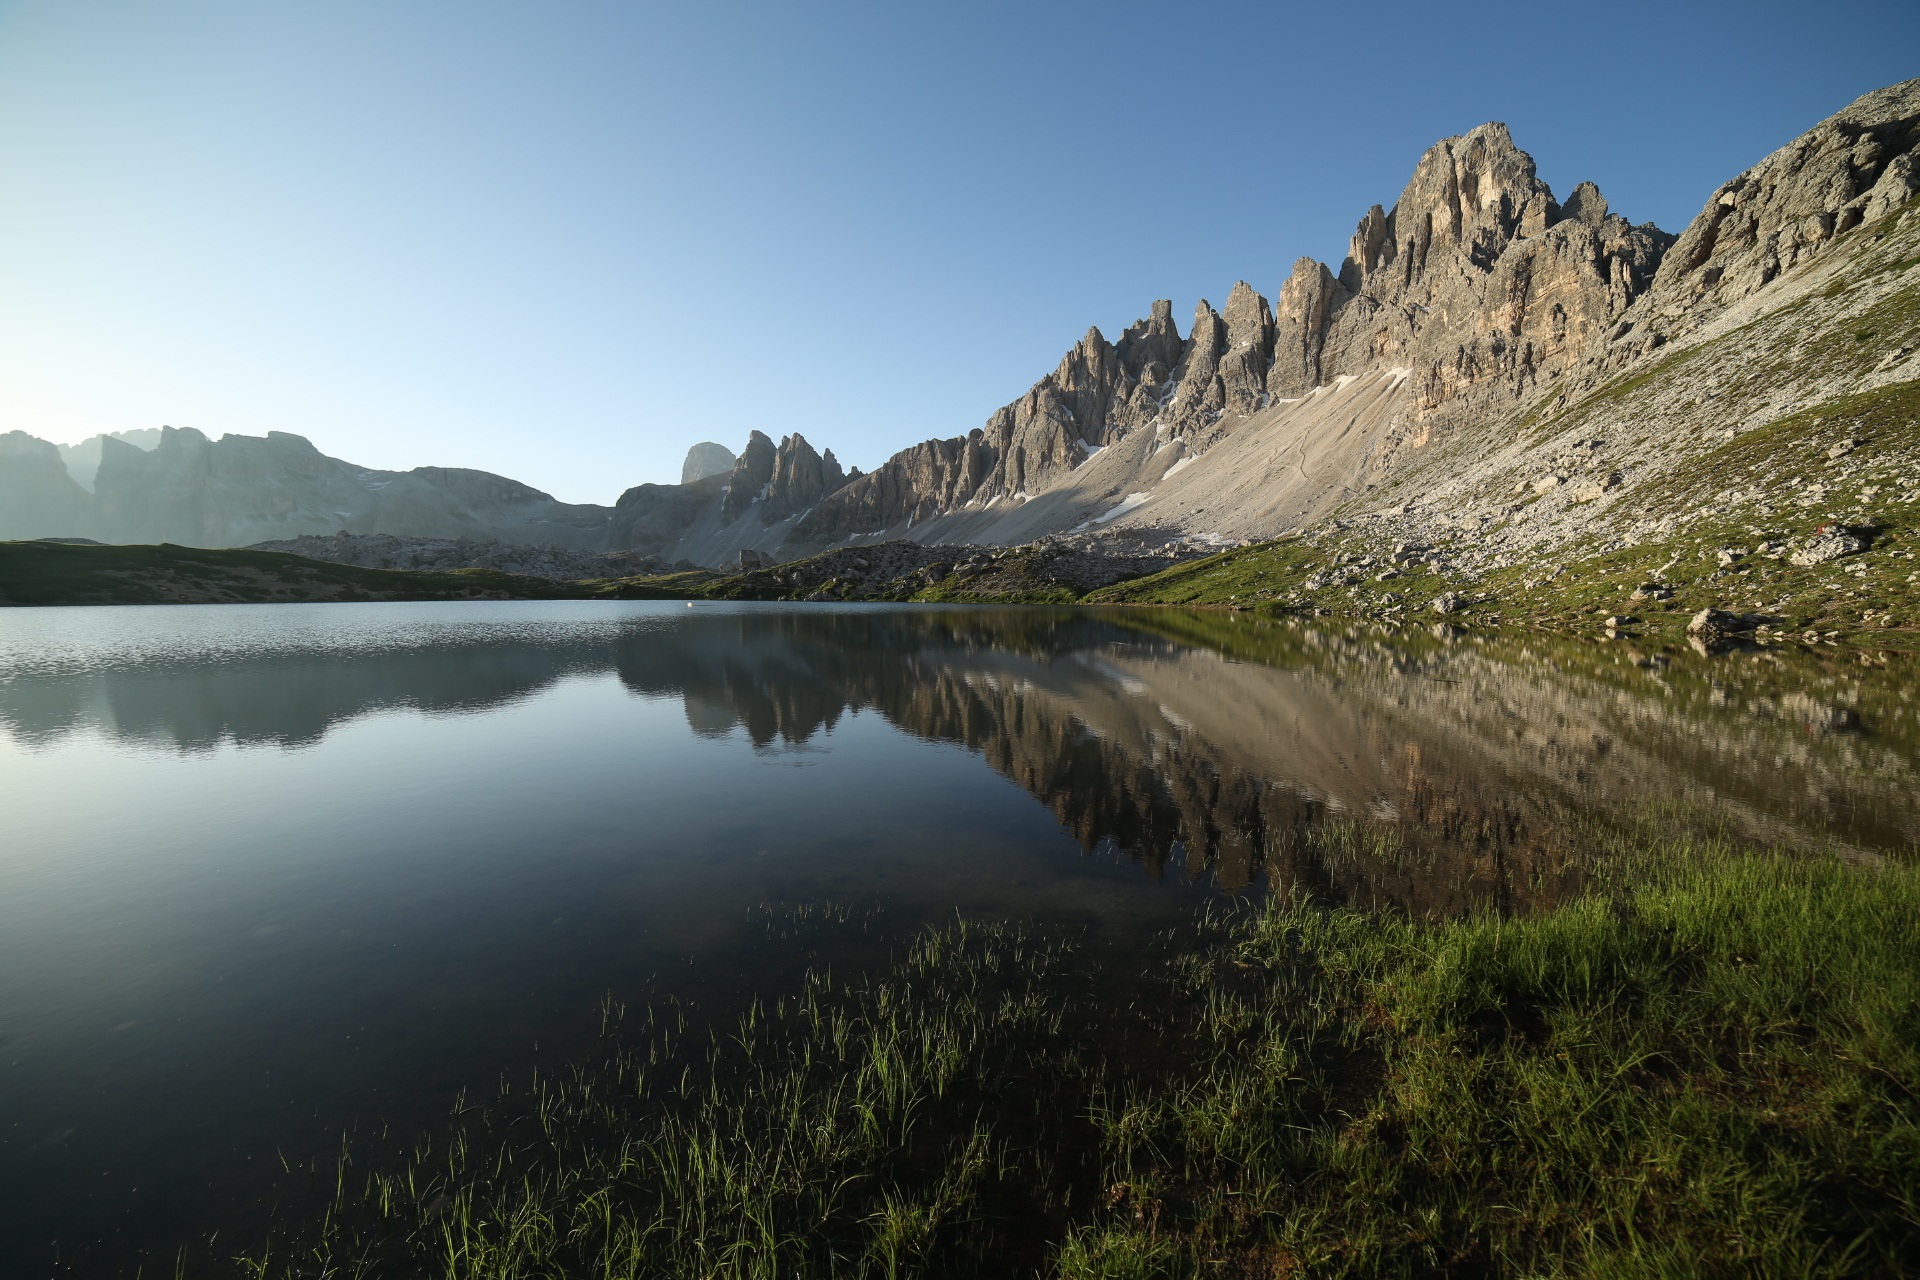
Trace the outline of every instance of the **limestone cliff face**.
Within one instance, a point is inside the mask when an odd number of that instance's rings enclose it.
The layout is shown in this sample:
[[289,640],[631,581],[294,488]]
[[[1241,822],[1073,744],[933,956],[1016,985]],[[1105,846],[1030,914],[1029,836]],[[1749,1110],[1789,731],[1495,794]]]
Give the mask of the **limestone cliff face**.
[[[898,453],[884,465],[822,501],[792,531],[797,543],[819,544],[940,515],[970,503],[1020,503],[1063,479],[1111,441],[1160,420],[1177,385],[1189,374],[1202,391],[1187,419],[1210,425],[1228,402],[1218,367],[1234,346],[1223,320],[1217,354],[1204,357],[1199,365],[1189,356],[1196,343],[1181,338],[1173,322],[1170,301],[1155,302],[1149,317],[1128,327],[1117,345],[1093,327],[1066,355],[1054,371],[967,436],[927,442]],[[1248,287],[1242,311],[1253,326],[1267,310]],[[1230,372],[1234,388],[1243,380]]]
[[1321,366],[1330,315],[1352,296],[1324,263],[1304,256],[1295,262],[1292,272],[1280,289],[1275,308],[1275,342],[1265,390],[1272,399],[1296,399],[1326,382]]
[[796,433],[783,439],[775,453],[773,471],[760,515],[762,523],[773,523],[810,508],[822,498],[843,486],[848,478],[830,448],[823,454],[816,452],[803,436]]
[[927,441],[903,451],[875,471],[852,480],[802,518],[794,528],[794,539],[809,543],[828,543],[904,521],[909,523],[932,518],[965,503],[978,490],[993,470],[995,455],[983,430],[976,430],[966,437]]
[[1357,376],[1390,366],[1410,369],[1418,417],[1457,417],[1530,399],[1542,381],[1559,376],[1596,350],[1609,326],[1647,288],[1671,238],[1651,225],[1634,226],[1609,213],[1597,186],[1583,182],[1561,207],[1503,124],[1491,123],[1429,148],[1391,211],[1375,206],[1360,221],[1337,277],[1310,258],[1299,261],[1281,293],[1270,395],[1295,396],[1342,375]]
[[1268,302],[1243,280],[1231,289],[1224,312],[1216,313],[1204,299],[1199,303],[1183,357],[1173,376],[1177,385],[1166,421],[1173,434],[1187,438],[1204,438],[1224,419],[1238,419],[1256,411],[1264,404],[1266,378],[1274,347],[1274,321]]
[[19,431],[0,432],[0,540],[85,535],[82,530],[90,525],[92,498],[71,476],[57,446]]

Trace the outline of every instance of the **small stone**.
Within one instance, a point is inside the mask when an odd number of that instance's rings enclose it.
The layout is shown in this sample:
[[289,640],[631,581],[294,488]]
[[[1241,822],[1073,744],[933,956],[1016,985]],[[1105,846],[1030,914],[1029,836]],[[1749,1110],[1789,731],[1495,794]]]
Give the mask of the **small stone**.
[[1670,587],[1661,584],[1647,583],[1638,588],[1631,594],[1630,599],[1637,602],[1642,601],[1664,601],[1672,598],[1674,593]]
[[1457,613],[1466,607],[1466,601],[1459,593],[1449,591],[1441,594],[1432,601],[1431,607],[1434,612],[1444,615]]

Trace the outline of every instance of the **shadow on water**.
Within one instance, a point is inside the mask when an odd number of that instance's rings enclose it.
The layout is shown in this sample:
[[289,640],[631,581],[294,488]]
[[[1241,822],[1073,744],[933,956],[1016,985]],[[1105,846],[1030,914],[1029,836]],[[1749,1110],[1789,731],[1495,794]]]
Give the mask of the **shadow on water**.
[[[952,914],[958,884],[974,879],[967,910],[1079,931],[1166,887],[1085,954],[1109,970],[1107,995],[1136,999],[1135,974],[1113,978],[1212,892],[1299,884],[1348,903],[1438,915],[1544,908],[1581,889],[1596,829],[1699,831],[1757,845],[1828,849],[1859,860],[1911,851],[1920,825],[1919,732],[1909,670],[1851,656],[1697,653],[1512,637],[1327,629],[1233,615],[1130,611],[543,604],[20,611],[0,627],[0,734],[24,763],[132,752],[151,771],[258,758],[295,772],[385,716],[459,722],[496,753],[459,793],[413,799],[428,826],[442,805],[483,802],[540,755],[546,769],[588,773],[611,741],[518,740],[513,715],[581,688],[678,708],[685,730],[648,743],[632,767],[705,744],[822,768],[873,805],[922,823],[955,775],[913,753],[956,750],[1050,812],[1055,834],[1087,853],[1085,874],[1044,870],[1040,843],[1021,844],[1007,802],[986,791],[970,811],[938,810],[941,832],[902,826],[854,840],[842,810],[754,814],[757,793],[729,797],[740,818],[804,842],[817,876],[776,893],[786,901],[908,902],[903,930]],[[445,940],[474,926],[392,926],[422,976],[470,966],[476,986],[523,981],[548,1005],[619,985],[660,962],[595,873],[567,872],[606,915],[588,943],[500,941],[496,970]],[[212,1228],[223,1204],[257,1207],[244,1163],[275,1159],[271,1117],[235,1136],[153,1106],[151,1143],[201,1152],[176,1167],[231,1192],[124,1219],[73,1273],[129,1274]],[[480,1087],[527,1063],[499,1052],[495,1042],[387,1028],[388,1090],[294,1099],[313,1114],[285,1124],[295,1147],[355,1117],[432,1115],[460,1084]],[[70,1242],[110,1207],[80,1188],[81,1167],[113,1146],[56,1132],[0,1142],[0,1186],[23,1189],[0,1219],[0,1246],[45,1251],[49,1232]],[[659,999],[702,1001],[720,1022],[789,973],[795,957],[741,924],[739,901],[663,880],[646,903],[655,917],[725,917],[701,966],[655,981]],[[294,980],[258,979],[249,1013],[290,1054],[323,1022]],[[88,1085],[127,1103],[182,1092],[192,1061],[152,1057]],[[466,868],[475,899],[533,897],[524,855],[508,848],[500,863]],[[556,848],[600,821],[631,825],[638,814],[612,789],[548,826]],[[86,766],[41,832],[50,847],[89,826]],[[32,1005],[0,988],[0,1051],[42,1035]],[[850,936],[809,959],[855,967],[882,962],[892,944]],[[855,719],[874,715],[893,735],[873,755],[834,754]],[[939,850],[942,866],[897,857],[874,842]],[[361,970],[342,968],[331,999],[354,999]],[[669,796],[638,817],[665,825],[680,819]],[[54,1078],[71,1046],[46,1050],[40,1070]],[[76,883],[45,895],[98,892]]]

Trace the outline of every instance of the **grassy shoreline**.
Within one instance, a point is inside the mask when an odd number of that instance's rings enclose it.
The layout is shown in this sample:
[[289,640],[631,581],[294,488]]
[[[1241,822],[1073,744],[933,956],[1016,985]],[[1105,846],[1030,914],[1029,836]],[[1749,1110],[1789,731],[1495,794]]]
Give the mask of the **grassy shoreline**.
[[1913,867],[1680,847],[1629,857],[1580,898],[1530,917],[1418,920],[1342,907],[1285,890],[1213,921],[1200,938],[1156,958],[1166,1000],[1110,1002],[1074,975],[1073,946],[1006,927],[959,924],[917,933],[877,972],[841,975],[819,968],[703,1036],[667,1007],[609,1019],[610,1058],[464,1109],[457,1127],[387,1168],[314,1168],[337,1192],[322,1227],[291,1231],[241,1269],[264,1276],[905,1276],[1036,1275],[1069,1279],[1220,1276],[1893,1274],[1920,1265],[1920,880]]

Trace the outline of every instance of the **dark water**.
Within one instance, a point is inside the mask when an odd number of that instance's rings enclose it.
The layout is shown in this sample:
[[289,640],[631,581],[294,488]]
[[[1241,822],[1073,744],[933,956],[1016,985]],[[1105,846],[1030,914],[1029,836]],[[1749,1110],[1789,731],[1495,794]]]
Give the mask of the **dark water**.
[[[1072,933],[1117,970],[1206,901],[1250,887],[1298,881],[1351,901],[1425,912],[1536,908],[1578,888],[1596,820],[1881,856],[1910,853],[1920,829],[1912,671],[1881,658],[1641,653],[1626,647],[1320,632],[1217,615],[714,605],[524,603],[17,610],[0,613],[0,1255],[8,1275],[170,1275],[178,1248],[219,1257],[218,1229],[238,1246],[283,1171],[360,1125],[429,1125],[457,1094],[591,1041],[602,995],[654,991],[719,1001],[768,979],[766,909],[825,902],[882,907],[895,925],[953,917],[1013,918]],[[1326,843],[1332,827],[1393,839]]]

